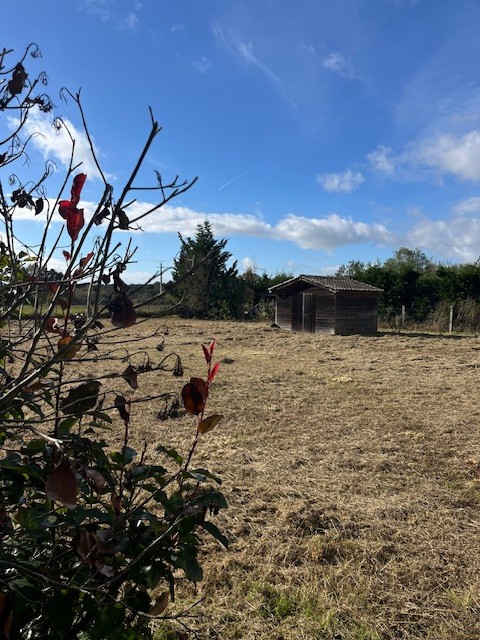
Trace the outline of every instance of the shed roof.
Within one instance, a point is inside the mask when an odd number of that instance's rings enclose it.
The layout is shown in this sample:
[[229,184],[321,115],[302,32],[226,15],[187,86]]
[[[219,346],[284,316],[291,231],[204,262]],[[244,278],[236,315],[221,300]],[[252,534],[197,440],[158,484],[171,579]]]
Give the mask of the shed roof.
[[311,275],[300,275],[268,288],[270,292],[276,292],[288,288],[293,285],[302,283],[313,286],[318,287],[333,293],[340,291],[355,292],[353,291],[364,292],[374,292],[381,293],[383,289],[346,277],[319,276]]

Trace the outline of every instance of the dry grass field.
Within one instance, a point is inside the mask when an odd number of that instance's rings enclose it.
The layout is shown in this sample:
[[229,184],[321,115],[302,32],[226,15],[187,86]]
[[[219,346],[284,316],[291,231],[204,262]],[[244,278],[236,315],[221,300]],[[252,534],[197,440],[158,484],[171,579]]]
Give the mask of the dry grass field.
[[[156,351],[158,335],[131,346],[147,350],[155,365],[169,350],[179,353],[185,365],[184,380],[156,372],[145,375],[136,395],[179,389],[192,376],[203,375],[205,366],[200,344],[216,337],[221,369],[212,387],[208,413],[224,413],[224,422],[203,437],[197,461],[222,477],[229,508],[214,521],[231,540],[228,551],[206,538],[203,562],[206,577],[195,592],[190,585],[180,585],[182,606],[201,600],[186,621],[192,631],[187,636],[223,640],[381,640],[385,639],[471,640],[480,639],[480,338],[473,337],[384,334],[346,337],[293,334],[256,323],[186,321],[174,318],[147,322],[118,333],[119,340],[166,325],[169,329],[163,354]],[[186,452],[194,430],[191,415],[164,421],[157,419],[158,405],[155,401],[135,413],[132,427],[138,445],[164,443]],[[128,387],[120,380],[115,383],[124,393]],[[171,637],[160,627],[158,638]]]

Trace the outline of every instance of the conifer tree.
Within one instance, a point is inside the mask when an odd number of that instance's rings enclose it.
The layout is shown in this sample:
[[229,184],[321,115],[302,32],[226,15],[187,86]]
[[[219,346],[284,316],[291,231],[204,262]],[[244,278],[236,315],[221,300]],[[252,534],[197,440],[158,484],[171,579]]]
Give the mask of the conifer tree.
[[175,294],[181,301],[179,307],[179,313],[185,317],[216,318],[236,317],[238,313],[240,294],[240,289],[237,278],[237,263],[229,264],[232,256],[230,252],[225,250],[227,239],[215,240],[210,222],[206,221],[197,226],[196,236],[192,238],[179,235],[181,246],[178,256],[174,262],[174,268],[172,276],[172,288]]

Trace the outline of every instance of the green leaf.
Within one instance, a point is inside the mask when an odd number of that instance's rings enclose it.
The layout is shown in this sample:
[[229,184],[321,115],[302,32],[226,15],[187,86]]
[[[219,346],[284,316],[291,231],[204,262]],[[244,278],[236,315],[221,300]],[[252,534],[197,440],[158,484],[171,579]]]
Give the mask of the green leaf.
[[34,439],[30,441],[27,445],[27,449],[31,452],[33,453],[43,451],[45,447],[45,440],[41,438],[37,438],[39,439]]
[[51,599],[49,597],[48,612],[49,621],[53,630],[58,638],[65,638],[72,626],[74,618],[74,607],[76,599],[75,594],[71,593],[65,593],[56,591]]
[[111,637],[112,631],[123,626],[125,615],[125,610],[123,606],[119,605],[110,605],[98,610],[96,621],[90,631],[90,636],[91,640],[104,640]]
[[206,482],[207,478],[213,480],[219,485],[223,482],[219,477],[207,470],[202,468],[189,471],[190,476],[200,482]]
[[59,425],[59,429],[60,433],[64,434],[65,433],[69,433],[72,427],[78,422],[78,418],[73,416],[70,417],[65,419],[61,421]]
[[0,461],[0,468],[8,470],[18,474],[42,481],[44,479],[38,466],[33,464],[25,465],[20,464],[14,460],[10,458],[6,458]]
[[203,571],[196,557],[197,551],[195,547],[191,545],[187,545],[182,549],[181,553],[177,556],[176,565],[183,570],[188,580],[195,582],[201,581],[203,578]]
[[223,534],[221,532],[215,524],[209,521],[204,521],[202,527],[207,531],[227,549],[229,543],[227,537]]
[[163,484],[164,480],[163,476],[168,473],[167,469],[159,465],[144,465],[136,467],[132,471],[132,481],[137,482],[148,479],[155,479]]
[[94,408],[97,402],[101,382],[94,380],[90,380],[70,390],[66,397],[61,400],[61,409],[64,414],[82,414]]
[[95,422],[100,421],[98,420],[102,421],[112,424],[113,421],[110,415],[106,413],[102,412],[95,412],[94,414]]
[[164,446],[163,445],[159,445],[155,450],[159,453],[163,453],[172,459],[180,466],[183,464],[183,458],[176,450],[172,448],[168,449]]
[[123,456],[123,460],[125,464],[129,464],[137,455],[137,451],[130,447],[126,446],[124,449]]
[[166,574],[166,570],[164,566],[159,562],[153,562],[153,563],[142,567],[142,575],[144,582],[145,586],[150,589],[154,589],[158,585],[161,580],[165,578]]
[[201,504],[205,506],[215,513],[216,512],[221,509],[225,509],[228,506],[225,498],[222,493],[215,491],[210,491],[201,494],[195,498],[194,503],[197,504]]
[[114,462],[118,464],[123,464],[124,460],[122,454],[119,452],[110,452],[110,457],[112,460]]

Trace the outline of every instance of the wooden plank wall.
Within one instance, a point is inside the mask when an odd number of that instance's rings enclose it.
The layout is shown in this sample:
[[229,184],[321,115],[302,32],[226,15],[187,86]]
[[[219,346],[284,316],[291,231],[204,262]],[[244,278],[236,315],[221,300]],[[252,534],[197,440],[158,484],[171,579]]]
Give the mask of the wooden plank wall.
[[336,303],[335,333],[340,335],[359,334],[372,334],[377,332],[378,299],[376,295],[363,294],[359,291],[352,295],[342,294],[337,294]]
[[324,333],[344,335],[355,334],[372,334],[377,332],[378,299],[377,295],[364,292],[347,292],[334,294],[314,288],[283,298],[277,295],[275,322],[280,328],[290,331]]
[[316,292],[316,324],[315,329],[316,333],[322,333],[335,334],[335,300],[334,295],[326,292]]

